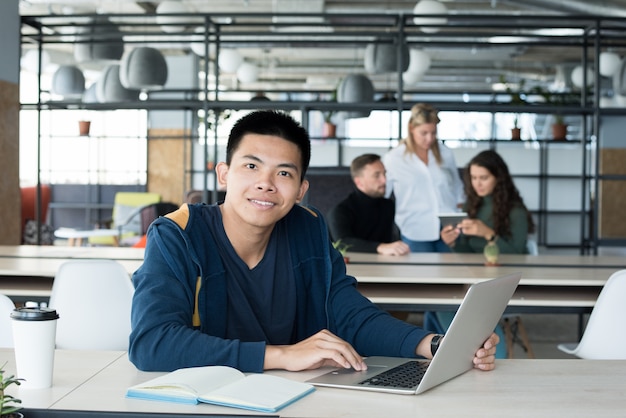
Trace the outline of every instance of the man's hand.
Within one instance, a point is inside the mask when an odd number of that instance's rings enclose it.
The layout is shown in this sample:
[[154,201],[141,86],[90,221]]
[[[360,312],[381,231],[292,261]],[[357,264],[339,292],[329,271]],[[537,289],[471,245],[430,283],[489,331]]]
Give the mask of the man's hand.
[[351,345],[327,330],[322,330],[316,334],[294,345],[274,346],[267,346],[265,354],[264,369],[282,369],[290,371],[296,371],[316,369],[323,366],[328,366],[348,368],[351,367],[358,371],[367,369],[362,357],[357,353]]
[[391,243],[380,243],[377,248],[377,253],[384,255],[405,255],[409,253],[410,251],[409,245],[404,242],[399,240]]
[[486,340],[482,347],[477,351],[473,360],[474,367],[485,371],[489,371],[495,369],[495,360],[496,346],[499,342],[499,338],[497,334],[492,333],[490,337]]
[[[484,342],[483,346],[478,349],[473,360],[474,368],[486,371],[494,370],[495,366],[495,360],[496,346],[499,342],[498,334],[492,333],[488,339]],[[429,334],[421,340],[416,349],[416,354],[426,358],[432,358],[430,346],[432,338],[436,334]],[[445,340],[445,335],[442,339]]]

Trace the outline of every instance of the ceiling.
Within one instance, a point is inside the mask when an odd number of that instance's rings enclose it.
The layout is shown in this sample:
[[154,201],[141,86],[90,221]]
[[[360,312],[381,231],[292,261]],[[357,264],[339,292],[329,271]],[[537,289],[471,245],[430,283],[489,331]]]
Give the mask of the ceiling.
[[[228,88],[252,91],[321,91],[333,89],[345,74],[364,72],[363,63],[367,43],[397,32],[398,16],[413,14],[416,0],[181,0],[188,15],[181,33],[187,34],[185,39],[163,33],[146,37],[167,54],[191,54],[188,41],[195,28],[202,26],[202,14],[209,14],[222,24],[223,47],[236,47],[245,60],[259,67],[258,81],[245,83],[240,81],[235,74],[223,74],[221,80]],[[602,16],[621,19],[610,23],[617,28],[614,41],[607,41],[615,52],[623,56],[626,48],[620,39],[625,39],[622,26],[626,24],[626,0],[596,1],[582,0],[440,0],[447,7],[448,23],[438,31],[426,33],[413,24],[405,28],[410,47],[420,49],[430,55],[431,65],[418,81],[404,84],[405,91],[437,92],[487,92],[500,80],[514,81],[524,79],[530,84],[552,85],[581,62],[583,49],[580,45],[581,34],[593,21],[581,17]],[[94,14],[152,16],[152,23],[160,1],[90,0],[20,0],[20,15],[53,16],[76,22],[71,16]],[[368,74],[379,92],[395,90],[398,85],[398,73]],[[49,45],[58,64],[72,61],[72,43]],[[255,21],[249,18],[228,18],[240,14],[264,14],[269,17]],[[147,31],[146,27],[126,22],[126,33]],[[495,35],[506,38],[502,44],[494,39]],[[570,38],[565,30],[575,30],[575,36]],[[277,13],[292,14],[287,16],[270,16]],[[593,47],[588,58],[593,62]],[[293,14],[310,13],[308,17]],[[567,76],[563,83],[571,83]]]

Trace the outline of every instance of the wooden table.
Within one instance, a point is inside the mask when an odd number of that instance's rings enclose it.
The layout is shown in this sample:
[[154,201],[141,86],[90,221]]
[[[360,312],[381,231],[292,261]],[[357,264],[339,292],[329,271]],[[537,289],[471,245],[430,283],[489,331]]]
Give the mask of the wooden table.
[[[626,360],[569,360],[498,360],[496,369],[490,373],[473,370],[417,396],[373,393],[342,389],[318,388],[311,394],[279,411],[280,416],[305,418],[346,417],[459,417],[558,417],[623,417],[626,410]],[[173,403],[127,399],[124,395],[128,387],[162,374],[137,371],[124,352],[56,351],[53,388],[40,390],[27,390],[11,387],[7,392],[22,399],[26,408],[39,408],[35,418],[46,417],[46,413],[69,411],[84,411],[80,417],[100,418],[111,413],[162,413],[182,415],[204,414],[235,415],[253,415],[245,410],[207,405],[184,405]],[[327,370],[323,369],[304,372],[273,371],[269,373],[302,382]],[[0,349],[0,363],[8,359],[7,372],[15,372],[12,350]]]

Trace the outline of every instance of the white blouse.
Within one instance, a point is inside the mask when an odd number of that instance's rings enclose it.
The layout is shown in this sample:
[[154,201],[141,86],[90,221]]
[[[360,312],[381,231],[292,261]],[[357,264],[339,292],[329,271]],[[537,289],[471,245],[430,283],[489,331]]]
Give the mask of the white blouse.
[[443,164],[438,164],[431,150],[428,151],[428,164],[424,163],[415,153],[406,153],[406,145],[402,143],[383,156],[387,179],[386,198],[394,194],[396,202],[396,209],[395,220],[402,234],[413,241],[434,241],[440,238],[440,223],[437,214],[445,212],[457,212],[459,204],[463,203],[465,199],[462,183],[452,151],[441,143],[439,145]]

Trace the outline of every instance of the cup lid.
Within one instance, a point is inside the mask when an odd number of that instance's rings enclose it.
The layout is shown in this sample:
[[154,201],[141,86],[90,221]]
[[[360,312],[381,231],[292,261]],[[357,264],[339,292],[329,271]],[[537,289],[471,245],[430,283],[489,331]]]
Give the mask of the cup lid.
[[13,310],[10,316],[11,318],[16,320],[33,321],[41,321],[58,319],[59,317],[55,309],[48,308],[30,307],[21,307]]

